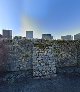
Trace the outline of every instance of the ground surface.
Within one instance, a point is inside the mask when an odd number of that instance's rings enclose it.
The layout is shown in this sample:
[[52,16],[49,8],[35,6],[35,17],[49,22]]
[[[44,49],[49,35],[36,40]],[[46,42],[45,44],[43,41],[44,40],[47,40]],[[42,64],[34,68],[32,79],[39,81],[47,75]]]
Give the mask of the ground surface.
[[65,76],[59,75],[53,79],[29,79],[26,81],[24,81],[20,83],[15,83],[9,84],[1,83],[0,86],[0,92],[80,92],[80,77],[78,76],[73,76],[75,77],[71,76]]

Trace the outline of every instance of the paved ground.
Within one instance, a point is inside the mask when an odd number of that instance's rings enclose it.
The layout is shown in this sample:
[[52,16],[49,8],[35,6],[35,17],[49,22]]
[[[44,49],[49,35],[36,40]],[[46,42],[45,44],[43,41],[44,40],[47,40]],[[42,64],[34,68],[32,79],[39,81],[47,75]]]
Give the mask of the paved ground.
[[0,86],[0,92],[80,92],[80,77],[78,76],[72,77],[74,76],[69,77],[71,76],[65,76],[59,75],[53,79],[31,79],[26,81],[22,83],[7,84],[3,84],[3,82]]

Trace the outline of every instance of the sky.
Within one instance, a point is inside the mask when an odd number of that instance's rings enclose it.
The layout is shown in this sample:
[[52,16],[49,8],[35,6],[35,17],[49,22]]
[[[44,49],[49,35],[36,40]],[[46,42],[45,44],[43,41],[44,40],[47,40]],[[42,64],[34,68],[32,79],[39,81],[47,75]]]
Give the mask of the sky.
[[80,33],[80,0],[0,0],[0,33],[2,33],[2,29],[12,29],[13,31],[13,36],[18,35],[26,36],[25,31],[34,31],[34,38],[41,38],[41,34],[44,33],[48,33],[53,35],[53,38],[58,39],[59,39],[61,35],[71,35],[69,34],[73,35],[79,33]]

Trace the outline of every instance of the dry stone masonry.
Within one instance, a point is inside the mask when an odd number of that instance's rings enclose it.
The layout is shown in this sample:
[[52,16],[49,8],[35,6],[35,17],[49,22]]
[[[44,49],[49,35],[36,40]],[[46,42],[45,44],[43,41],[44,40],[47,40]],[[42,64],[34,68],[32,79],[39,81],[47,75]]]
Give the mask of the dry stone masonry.
[[[54,75],[56,72],[55,62],[53,56],[52,50],[52,46],[48,46],[43,49],[44,48],[39,48],[39,46],[35,46],[34,48],[33,46],[33,76],[38,77],[50,77],[54,76]],[[40,45],[41,45],[41,44],[40,43]]]
[[57,41],[53,42],[53,53],[55,58],[56,66],[56,67],[60,67],[73,66],[77,65],[77,52],[76,43],[73,41]]
[[32,59],[33,49],[33,45],[31,41],[30,40],[26,40],[24,39],[22,40],[16,41],[12,40],[14,41],[10,44],[9,45],[8,59],[8,71],[16,71],[25,70],[32,69]]
[[[14,72],[15,76],[17,76],[16,73],[21,71],[21,72],[25,71],[25,75],[24,73],[21,74],[25,76],[26,75],[26,71],[32,70],[31,71],[32,76],[41,78],[45,78],[46,76],[46,78],[53,77],[56,73],[58,71],[63,72],[64,69],[64,72],[69,72],[69,71],[73,72],[78,71],[76,72],[80,73],[80,41],[66,41],[60,40],[62,41],[54,40],[46,40],[38,39],[28,40],[24,38],[19,38],[21,39],[6,40],[2,40],[4,41],[0,42],[0,52],[2,51],[3,52],[4,50],[4,53],[0,53],[1,56],[0,66],[3,66],[0,69],[1,72],[2,70],[7,71],[16,72],[15,74]],[[76,67],[75,69],[73,68]],[[4,58],[5,56],[5,60]],[[20,76],[20,73],[19,74]]]

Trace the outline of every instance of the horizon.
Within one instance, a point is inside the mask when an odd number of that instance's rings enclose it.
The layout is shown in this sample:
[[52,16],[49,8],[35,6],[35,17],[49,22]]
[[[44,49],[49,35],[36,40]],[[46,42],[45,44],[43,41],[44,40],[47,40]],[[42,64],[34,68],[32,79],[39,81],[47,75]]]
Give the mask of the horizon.
[[[50,35],[53,36],[53,39],[56,40],[62,39],[61,38],[61,36],[72,36],[72,37],[74,41],[74,36],[78,34],[80,34],[80,33],[77,33],[73,35],[69,34],[65,35],[61,35],[60,38],[56,38],[56,39],[54,37],[52,34]],[[45,33],[41,34],[41,38],[34,38],[34,37],[33,35],[33,39],[42,39],[42,35],[44,34],[49,34],[51,33],[49,33]],[[26,37],[27,36],[20,35],[14,35],[14,37],[12,33],[12,38],[14,38],[16,36]],[[9,29],[2,29],[2,31],[5,30],[11,30],[13,34],[13,30]],[[2,33],[4,32],[0,33],[2,36],[3,34]],[[25,35],[26,35],[26,31],[25,30]],[[34,32],[33,30],[33,34],[34,36]],[[29,32],[29,31],[28,30],[28,32]]]

